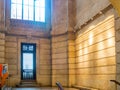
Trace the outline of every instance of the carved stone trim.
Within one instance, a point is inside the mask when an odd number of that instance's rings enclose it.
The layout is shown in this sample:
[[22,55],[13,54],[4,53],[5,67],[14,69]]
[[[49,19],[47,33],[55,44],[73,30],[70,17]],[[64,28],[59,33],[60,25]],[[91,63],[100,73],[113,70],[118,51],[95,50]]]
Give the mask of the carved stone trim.
[[25,20],[22,20],[10,19],[10,26],[13,27],[22,27],[27,28],[38,29],[42,29],[42,30],[46,29],[46,23],[38,22]]

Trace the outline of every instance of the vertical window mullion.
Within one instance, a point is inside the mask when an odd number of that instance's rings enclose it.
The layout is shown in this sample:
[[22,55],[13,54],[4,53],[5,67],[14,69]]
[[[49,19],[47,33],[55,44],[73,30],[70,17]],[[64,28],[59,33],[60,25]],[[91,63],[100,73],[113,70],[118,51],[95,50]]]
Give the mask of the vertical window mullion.
[[16,20],[17,18],[17,3],[15,3],[16,7]]
[[29,0],[28,1],[28,21],[29,19],[29,8],[30,4],[29,6]]
[[33,18],[34,16],[33,21],[35,21],[35,0],[34,1],[33,12]]
[[23,19],[23,4],[24,6],[23,0],[22,1],[22,21]]
[[15,3],[16,5],[16,20],[17,18],[17,2]]

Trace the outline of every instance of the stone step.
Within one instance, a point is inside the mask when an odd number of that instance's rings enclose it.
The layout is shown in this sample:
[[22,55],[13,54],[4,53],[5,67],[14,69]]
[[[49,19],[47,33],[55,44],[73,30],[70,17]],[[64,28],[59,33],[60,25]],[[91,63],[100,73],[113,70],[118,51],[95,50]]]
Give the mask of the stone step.
[[19,85],[16,85],[16,87],[40,87],[40,85],[35,82],[37,81],[21,81]]

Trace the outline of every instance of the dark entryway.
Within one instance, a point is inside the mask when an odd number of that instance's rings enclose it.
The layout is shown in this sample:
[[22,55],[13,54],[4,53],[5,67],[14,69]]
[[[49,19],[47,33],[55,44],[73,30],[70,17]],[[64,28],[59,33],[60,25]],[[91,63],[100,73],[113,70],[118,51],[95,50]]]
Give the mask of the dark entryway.
[[30,43],[21,43],[21,79],[24,80],[35,80],[36,78],[36,44]]

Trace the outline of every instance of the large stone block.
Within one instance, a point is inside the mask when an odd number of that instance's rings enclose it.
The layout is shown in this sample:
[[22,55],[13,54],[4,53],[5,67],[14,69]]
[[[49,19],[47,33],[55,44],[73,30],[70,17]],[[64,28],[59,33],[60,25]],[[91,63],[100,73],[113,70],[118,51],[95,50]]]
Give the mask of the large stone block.
[[76,54],[75,56],[75,52],[72,52],[72,51],[68,53],[68,57],[71,58],[75,58]]
[[4,46],[0,46],[0,52],[4,52],[5,51],[5,47]]
[[17,65],[17,59],[15,58],[8,59],[10,58],[6,59],[8,58],[5,59],[6,63],[8,63],[10,65]]
[[4,52],[0,52],[0,58],[4,58],[5,57],[5,53]]
[[52,43],[57,42],[65,41],[69,38],[68,37],[65,33],[65,35],[55,36],[52,37]]
[[67,64],[67,58],[65,59],[52,59],[52,65],[59,64],[59,65],[63,64]]
[[51,46],[50,48],[50,44],[40,44],[39,48],[45,50],[50,50]]
[[68,52],[64,53],[52,54],[52,59],[66,59],[68,57],[67,53]]
[[44,64],[39,64],[40,66],[39,65],[40,70],[45,70],[43,69],[47,70],[50,70],[51,68],[51,64],[46,64],[42,65]]
[[53,69],[52,71],[52,75],[68,75],[68,70],[66,69],[58,69],[60,70],[56,69]]
[[40,39],[40,43],[45,44],[50,44],[50,39]]
[[56,48],[67,47],[68,43],[67,45],[67,41],[61,41],[63,42],[52,43],[52,48]]
[[5,40],[4,39],[0,39],[0,45],[5,45]]
[[55,54],[60,53],[66,53],[67,51],[67,47],[54,48],[53,46],[52,50],[52,54],[53,54],[57,53]]
[[0,63],[5,63],[5,58],[3,57],[4,58],[0,58]]
[[0,39],[4,39],[5,41],[5,34],[4,33],[0,33]]
[[6,59],[17,59],[17,54],[15,53],[6,53],[5,55]]
[[39,72],[40,75],[51,75],[51,70],[49,69],[43,69],[42,71],[42,68]]
[[40,53],[40,59],[43,60],[44,60],[44,57],[48,58],[46,60],[48,59],[49,61],[51,57],[51,56],[46,54],[42,54],[42,56]]
[[45,60],[40,60],[39,63],[44,65],[45,63],[46,65],[51,63],[51,59],[45,59],[47,60],[43,59]]
[[76,61],[76,68],[86,68],[95,67],[106,66],[115,65],[116,63],[114,55],[113,57],[103,58],[96,60],[89,60],[91,61],[82,62]]
[[44,49],[40,49],[40,55],[50,55],[51,53],[51,51],[49,50]]
[[17,53],[18,49],[17,51],[17,48],[6,47],[5,50],[5,52],[13,53]]
[[12,47],[16,48],[17,46],[17,42],[5,42],[5,46],[8,47]]
[[83,75],[90,75],[95,74],[100,75],[111,74],[115,74],[116,72],[116,66],[101,66],[103,67],[99,67],[85,68],[77,69],[77,70],[76,74]]
[[60,70],[63,69],[65,69],[63,70],[68,69],[68,65],[64,64],[54,64],[56,65],[52,65],[52,70],[56,69]]
[[11,36],[6,36],[5,39],[5,41],[17,42],[17,37]]

